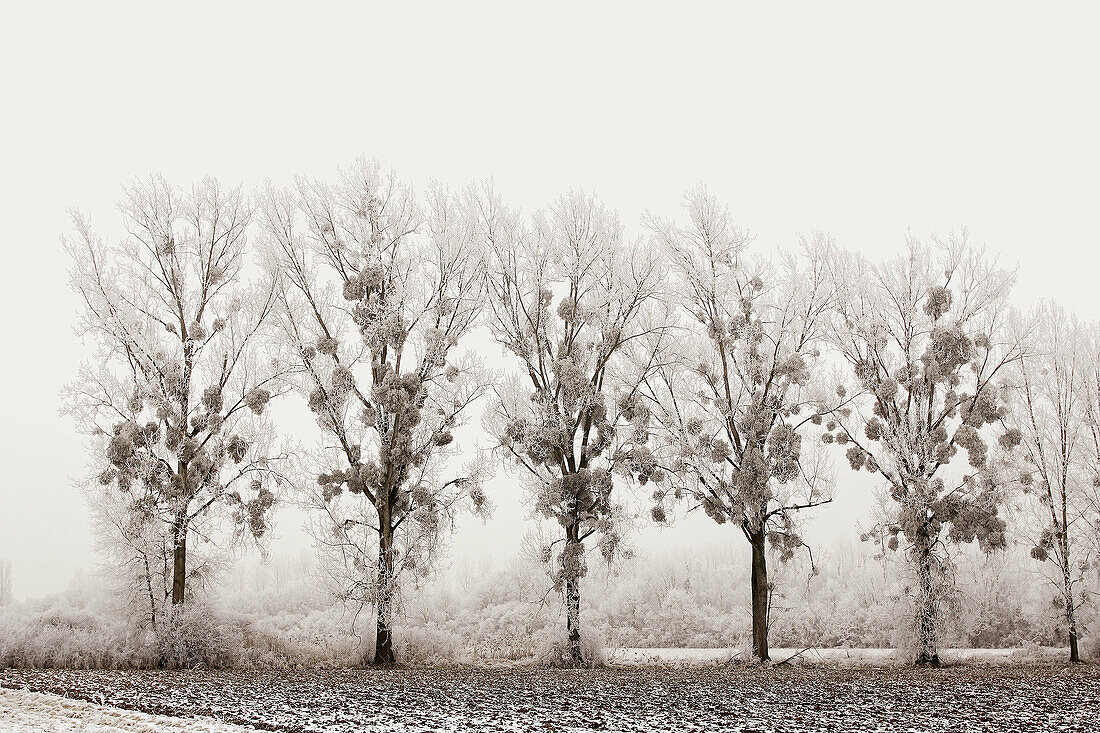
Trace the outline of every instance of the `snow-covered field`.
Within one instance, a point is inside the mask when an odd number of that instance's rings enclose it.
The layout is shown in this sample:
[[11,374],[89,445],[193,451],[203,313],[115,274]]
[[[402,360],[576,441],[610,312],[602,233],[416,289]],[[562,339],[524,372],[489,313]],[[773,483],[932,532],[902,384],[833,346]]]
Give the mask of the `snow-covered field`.
[[10,733],[148,733],[248,733],[257,729],[229,724],[210,718],[155,715],[67,698],[60,695],[5,688],[0,688],[0,731]]
[[[698,665],[719,664],[740,659],[745,651],[709,648],[621,648],[608,650],[608,661],[613,664],[626,666],[649,665]],[[904,663],[895,650],[882,648],[812,648],[808,649],[772,648],[770,654],[772,662],[796,661],[800,664],[859,665],[899,665]],[[1031,649],[1012,648],[1000,649],[941,649],[941,658],[945,664],[994,664],[1020,662],[1061,661],[1068,657],[1068,650],[1059,648],[1037,647]]]
[[[209,718],[254,728],[305,733],[349,733],[361,731],[867,731],[968,731],[1097,730],[1100,723],[1100,667],[1094,665],[1004,664],[951,667],[935,670],[904,667],[691,665],[566,671],[526,668],[493,669],[475,668],[356,670],[138,672],[0,670],[0,685],[62,695],[97,704],[86,709],[96,727],[73,727],[85,709],[80,704],[68,709],[54,698],[24,698],[35,704],[23,710],[19,698],[4,697],[9,720],[33,730],[95,731],[138,730],[232,731],[240,728],[210,728]],[[123,710],[112,713],[102,705],[141,710],[158,718],[137,718]],[[210,716],[203,722],[181,724],[178,716]],[[59,723],[42,714],[61,714]]]

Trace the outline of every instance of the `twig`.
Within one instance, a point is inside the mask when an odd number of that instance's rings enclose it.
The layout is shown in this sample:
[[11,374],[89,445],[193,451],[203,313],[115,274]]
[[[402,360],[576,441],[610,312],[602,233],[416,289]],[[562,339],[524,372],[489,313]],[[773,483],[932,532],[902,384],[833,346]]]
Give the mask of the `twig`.
[[788,663],[805,652],[812,649],[816,649],[816,647],[811,646],[803,649],[784,660],[778,663],[774,666],[781,666]]

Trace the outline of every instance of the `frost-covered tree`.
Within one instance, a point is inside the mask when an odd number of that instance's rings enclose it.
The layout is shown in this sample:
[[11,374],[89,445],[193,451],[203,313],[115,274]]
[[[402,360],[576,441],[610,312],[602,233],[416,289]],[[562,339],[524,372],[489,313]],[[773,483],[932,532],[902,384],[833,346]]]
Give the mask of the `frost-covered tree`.
[[663,274],[659,261],[645,247],[625,245],[620,220],[595,197],[578,192],[568,193],[527,221],[503,205],[495,193],[486,190],[478,199],[485,252],[485,277],[491,333],[518,365],[522,375],[500,387],[485,423],[526,484],[535,515],[558,523],[562,535],[543,547],[542,555],[565,602],[568,639],[565,664],[583,664],[580,623],[580,582],[587,572],[587,551],[594,543],[609,563],[621,549],[620,508],[613,499],[616,472],[647,483],[657,467],[647,447],[649,415],[638,389],[642,379],[655,368],[666,323],[658,304]]
[[288,349],[297,355],[297,382],[321,430],[324,442],[311,460],[313,485],[306,500],[317,521],[313,531],[343,600],[376,610],[375,664],[394,663],[392,624],[397,583],[404,575],[428,572],[457,509],[488,510],[482,484],[486,467],[478,458],[459,466],[455,434],[486,387],[484,372],[476,358],[455,356],[457,341],[474,326],[482,298],[473,220],[454,197],[438,187],[430,190],[425,208],[412,189],[374,161],[360,160],[333,185],[300,179],[292,192],[269,191],[262,202],[273,266],[281,275],[279,291],[284,336]]
[[[282,367],[263,329],[276,301],[273,281],[242,282],[251,209],[239,189],[225,190],[209,178],[185,192],[158,177],[130,186],[120,206],[128,236],[112,244],[97,237],[83,216],[74,215],[76,235],[64,241],[73,262],[70,284],[80,299],[78,332],[96,345],[96,358],[82,366],[77,380],[65,390],[65,398],[81,429],[91,435],[95,478],[89,483],[93,505],[102,508],[100,526],[113,536],[110,544],[135,563],[137,579],[148,594],[153,622],[163,601],[184,603],[189,580],[200,576],[205,564],[189,565],[188,540],[196,536],[207,551],[217,546],[221,533],[235,540],[263,538],[267,529],[284,454],[276,453],[272,431],[263,416],[269,401],[281,391]],[[219,533],[218,528],[229,519],[233,530]]]
[[1088,432],[1089,454],[1085,464],[1092,480],[1083,486],[1083,501],[1086,506],[1084,514],[1089,530],[1084,539],[1090,543],[1092,563],[1095,571],[1094,578],[1100,583],[1100,323],[1090,322],[1080,335],[1084,343],[1081,348],[1083,363],[1080,368],[1078,385],[1084,405],[1086,427]]
[[668,469],[668,486],[655,491],[654,519],[665,520],[668,503],[687,502],[721,524],[728,522],[740,529],[751,547],[752,650],[756,658],[768,661],[768,619],[772,585],[769,581],[766,550],[769,543],[784,561],[804,544],[795,522],[796,512],[830,502],[832,484],[812,446],[803,449],[803,433],[814,429],[842,401],[820,387],[827,316],[833,300],[833,285],[826,272],[824,234],[803,242],[802,254],[784,253],[776,267],[746,252],[752,237],[733,223],[728,210],[699,186],[684,197],[691,224],[685,228],[653,219],[650,224],[673,266],[673,288],[692,325],[677,332],[677,359],[662,366],[645,385],[664,444],[660,463]]
[[[1006,301],[1015,275],[986,260],[983,252],[968,245],[964,232],[928,246],[910,237],[905,255],[878,264],[836,251],[833,256],[839,298],[832,341],[853,369],[863,399],[859,408],[839,412],[826,421],[823,440],[843,447],[852,470],[865,470],[883,478],[897,511],[886,528],[892,550],[903,540],[917,578],[914,620],[917,663],[937,665],[944,604],[951,586],[948,544],[977,541],[988,550],[1005,546],[1005,522],[998,514],[1004,490],[988,459],[988,441],[1006,414],[1002,380],[1011,364],[1021,356],[1021,347],[1005,324],[1008,314]],[[1011,443],[1019,433],[1001,433],[996,439]],[[959,449],[965,450],[967,460],[958,460]]]
[[0,606],[5,606],[13,603],[13,586],[12,563],[10,559],[0,559]]
[[1085,601],[1085,575],[1089,565],[1089,518],[1096,445],[1090,420],[1089,374],[1098,368],[1091,363],[1085,327],[1055,305],[1047,303],[1038,307],[1029,322],[1034,324],[1025,355],[1016,363],[1012,378],[1011,427],[1005,438],[1006,447],[1018,442],[1019,448],[1006,457],[1025,493],[1030,496],[1027,529],[1035,534],[1030,555],[1051,571],[1046,575],[1055,588],[1055,599],[1065,622],[1071,662],[1080,661],[1078,611]]

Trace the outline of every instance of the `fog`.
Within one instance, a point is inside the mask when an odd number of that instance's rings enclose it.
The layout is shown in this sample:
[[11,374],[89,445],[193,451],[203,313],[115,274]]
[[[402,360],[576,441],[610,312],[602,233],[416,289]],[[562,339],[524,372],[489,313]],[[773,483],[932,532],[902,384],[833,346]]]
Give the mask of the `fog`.
[[[114,204],[125,181],[157,171],[181,186],[209,173],[229,184],[288,183],[295,174],[327,176],[359,154],[373,155],[421,188],[433,177],[456,186],[491,175],[507,200],[529,211],[571,186],[596,191],[635,233],[643,211],[678,216],[682,191],[703,180],[763,246],[790,246],[799,230],[828,229],[841,245],[881,258],[900,250],[907,230],[921,236],[967,225],[972,239],[1020,268],[1015,303],[1054,298],[1086,318],[1100,317],[1095,292],[1100,155],[1096,25],[1036,6],[1033,13],[1003,5],[951,7],[950,15],[877,16],[879,5],[736,10],[677,6],[674,16],[653,8],[557,4],[551,13],[512,3],[470,11],[453,5],[312,10],[308,18],[267,4],[244,8],[203,5],[57,8],[28,3],[7,11],[0,46],[3,66],[2,166],[4,359],[0,360],[0,467],[0,557],[13,560],[16,598],[60,592],[77,569],[96,565],[84,496],[74,484],[86,471],[87,456],[70,418],[61,414],[58,392],[93,350],[72,334],[76,297],[69,291],[60,235],[69,232],[67,209],[77,206],[110,238],[124,235]],[[481,532],[457,531],[451,556],[509,558],[530,526],[516,482],[501,468],[487,490],[497,510]],[[810,543],[856,536],[871,507],[872,477],[840,470],[835,502],[806,517]],[[644,533],[650,547],[718,542],[735,530],[699,516]],[[299,513],[287,506],[277,514],[273,552],[291,554],[309,546]],[[277,407],[277,419],[306,442],[316,438],[310,413],[294,398]],[[501,351],[483,334],[468,344],[493,361]]]

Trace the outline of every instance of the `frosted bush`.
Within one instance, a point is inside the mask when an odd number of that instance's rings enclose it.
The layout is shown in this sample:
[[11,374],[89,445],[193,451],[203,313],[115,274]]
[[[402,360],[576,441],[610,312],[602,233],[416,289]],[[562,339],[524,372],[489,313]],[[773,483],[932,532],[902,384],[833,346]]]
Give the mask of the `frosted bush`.
[[238,665],[247,668],[338,667],[350,666],[358,663],[362,639],[350,631],[347,620],[335,609],[321,610],[314,609],[304,613],[291,613],[239,615],[237,622],[243,636],[243,649]]
[[0,668],[10,667],[23,668],[132,669],[152,666],[152,649],[147,635],[119,618],[95,613],[84,609],[59,606],[42,610],[23,607],[11,607],[0,612]]
[[1100,633],[1094,632],[1085,636],[1080,642],[1080,651],[1082,659],[1095,662],[1100,662]]
[[735,643],[730,647],[730,658],[733,662],[755,667],[763,664],[767,664],[771,661],[761,661],[758,656],[753,653],[753,642],[751,629],[746,629],[737,639]]
[[192,668],[196,667],[227,668],[236,666],[241,657],[244,643],[243,635],[239,628],[231,624],[212,607],[202,603],[191,603],[170,610],[158,625],[156,631],[156,645],[158,661],[164,666],[170,668]]
[[1043,648],[1037,642],[1031,641],[1025,641],[1019,648],[1015,649],[1011,652],[1010,657],[1013,661],[1022,662],[1031,662],[1042,661],[1045,657]]
[[470,661],[471,656],[458,636],[433,624],[423,627],[399,627],[395,632],[397,662],[404,665],[444,665]]
[[562,629],[555,627],[547,627],[540,632],[535,640],[536,650],[531,660],[533,664],[552,668],[599,667],[607,663],[606,647],[603,640],[598,638],[590,631],[582,631],[580,643],[582,661],[579,663],[571,657],[568,640]]

